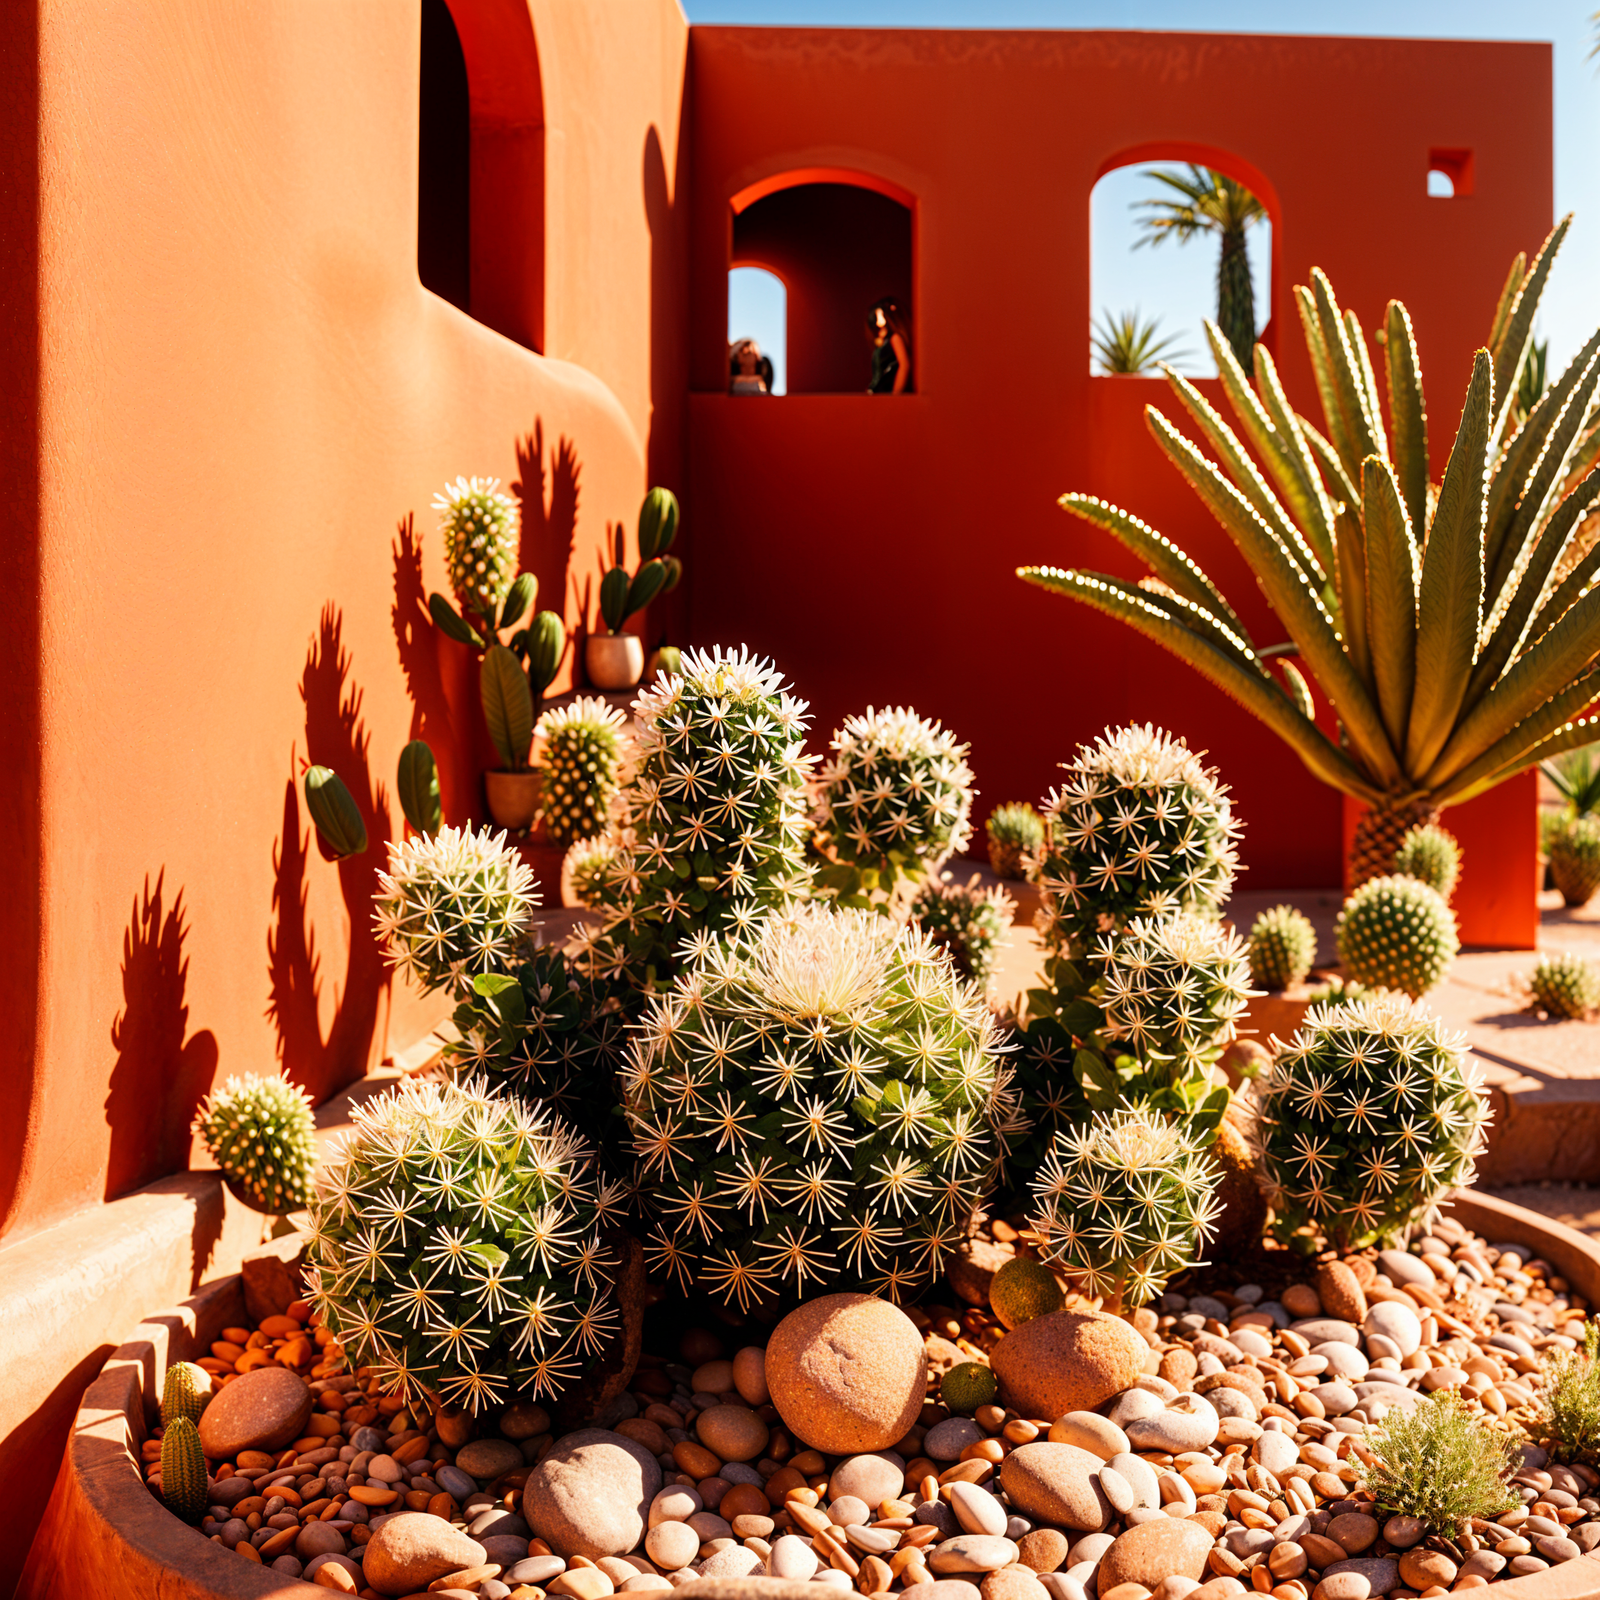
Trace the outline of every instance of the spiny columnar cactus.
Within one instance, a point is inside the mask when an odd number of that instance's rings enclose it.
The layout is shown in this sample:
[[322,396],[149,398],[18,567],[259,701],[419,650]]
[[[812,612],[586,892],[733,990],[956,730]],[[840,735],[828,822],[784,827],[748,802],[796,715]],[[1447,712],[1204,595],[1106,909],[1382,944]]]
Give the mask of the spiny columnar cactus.
[[1278,1051],[1270,1076],[1262,1079],[1260,1127],[1264,1172],[1271,1189],[1276,1232],[1287,1241],[1308,1224],[1342,1251],[1389,1237],[1414,1221],[1452,1187],[1470,1182],[1489,1112],[1476,1065],[1459,1037],[1448,1035],[1437,1018],[1394,993],[1337,1005],[1313,1006],[1292,1040]]
[[196,1424],[185,1416],[178,1416],[165,1426],[160,1453],[162,1497],[169,1510],[189,1524],[199,1524],[207,1506],[207,1474],[204,1456]]
[[1028,875],[1028,864],[1043,842],[1044,832],[1043,820],[1032,806],[1024,802],[1013,802],[997,807],[986,821],[989,857],[992,869],[999,878],[1020,881]]
[[1459,878],[1461,859],[1459,843],[1452,834],[1434,823],[1412,828],[1404,837],[1394,857],[1393,872],[1399,875],[1413,877],[1424,883],[1448,902]]
[[1569,821],[1554,834],[1549,847],[1549,863],[1554,882],[1567,906],[1585,906],[1600,888],[1600,816],[1589,815]]
[[563,1123],[512,1098],[493,1098],[481,1084],[414,1080],[354,1110],[354,1128],[319,1178],[308,1251],[314,1302],[356,1366],[373,1365],[385,1387],[415,1397],[428,1390],[476,1412],[517,1394],[558,1395],[603,1350],[619,1326],[610,1277],[615,1263],[599,1231],[619,1210],[616,1190],[594,1183],[589,1152]]
[[1550,1015],[1581,1020],[1600,1007],[1600,971],[1592,964],[1570,953],[1558,955],[1540,957],[1529,979],[1530,988],[1535,1001]]
[[1220,1174],[1204,1152],[1204,1142],[1181,1122],[1169,1122],[1146,1106],[1095,1115],[1089,1125],[1060,1133],[1035,1183],[1031,1224],[1043,1236],[1043,1259],[1085,1279],[1091,1293],[1105,1297],[1112,1311],[1144,1304],[1162,1291],[1169,1277],[1193,1265],[1211,1233],[1218,1208],[1215,1196]]
[[434,497],[433,508],[439,512],[449,579],[462,611],[495,620],[517,573],[519,549],[519,513],[515,501],[501,491],[498,477],[460,477]]
[[166,1370],[158,1415],[164,1428],[170,1426],[176,1418],[183,1417],[197,1425],[203,1412],[213,1393],[213,1384],[210,1374],[193,1362],[177,1362]]
[[818,881],[841,890],[853,900],[861,892],[892,891],[899,880],[920,881],[964,848],[971,836],[972,774],[967,762],[968,747],[940,725],[907,708],[896,707],[849,717],[832,739],[833,756],[823,771],[817,819],[819,845],[840,865],[821,874]]
[[374,923],[392,964],[427,991],[447,986],[459,989],[473,974],[507,970],[525,940],[538,899],[533,871],[507,843],[505,833],[446,826],[433,835],[389,844],[389,871],[379,873],[380,892],[375,896]]
[[1185,911],[1214,915],[1229,891],[1238,867],[1234,841],[1239,831],[1224,787],[1182,740],[1147,725],[1110,730],[1063,767],[1068,777],[1046,802],[1045,841],[1040,853],[1040,932],[1052,954],[1077,961],[1087,955],[1102,935],[1119,932],[1132,917],[1153,917]]
[[1291,905],[1281,904],[1259,914],[1251,929],[1248,942],[1248,955],[1252,981],[1269,990],[1287,989],[1303,982],[1310,972],[1316,957],[1316,934],[1311,920]]
[[1009,1112],[992,1017],[979,991],[959,981],[925,936],[870,912],[806,905],[770,917],[747,948],[717,947],[648,1006],[621,1079],[648,1202],[658,1215],[646,1258],[661,1271],[743,1309],[770,1296],[852,1288],[904,1299],[934,1280],[965,1233],[996,1169]]
[[1459,950],[1455,917],[1439,894],[1417,879],[1396,875],[1368,880],[1349,897],[1336,923],[1336,938],[1340,961],[1348,975],[1363,986],[1396,990],[1418,999],[1442,979]]
[[304,1092],[281,1076],[232,1076],[201,1103],[192,1126],[219,1167],[243,1192],[252,1208],[278,1217],[303,1208],[311,1198],[315,1153],[312,1102]]
[[720,940],[748,936],[766,912],[809,894],[810,880],[804,857],[806,826],[805,779],[811,759],[802,753],[807,711],[769,662],[719,648],[685,652],[681,672],[655,681],[634,703],[639,730],[622,796],[625,825],[610,882],[616,901],[603,928],[587,945],[585,968],[605,979],[624,979],[640,989],[671,979],[681,960]]
[[563,848],[603,832],[617,790],[624,721],[622,714],[600,697],[581,697],[566,706],[545,712],[535,728],[536,763],[543,775],[542,796],[543,820],[552,839]]
[[959,975],[985,986],[993,975],[1001,946],[1008,942],[1016,904],[1003,889],[982,890],[975,875],[966,885],[954,884],[946,873],[944,881],[928,880],[917,893],[911,908],[911,919],[928,935],[936,947],[948,953]]
[[580,905],[591,910],[604,911],[616,902],[612,879],[619,852],[619,846],[610,838],[591,838],[577,841],[568,850],[563,862],[563,877]]

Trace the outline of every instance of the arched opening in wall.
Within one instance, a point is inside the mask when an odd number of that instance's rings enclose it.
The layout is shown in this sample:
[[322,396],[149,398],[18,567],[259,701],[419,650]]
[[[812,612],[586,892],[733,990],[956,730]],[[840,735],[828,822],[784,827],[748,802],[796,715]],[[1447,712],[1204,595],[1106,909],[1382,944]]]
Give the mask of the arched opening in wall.
[[[728,339],[730,354],[730,378],[736,394],[757,392],[747,382],[742,388],[737,381],[742,374],[748,381],[750,374],[746,369],[755,366],[767,393],[779,395],[787,393],[787,288],[776,274],[760,267],[738,267],[730,270],[728,288]],[[751,344],[755,348],[746,358],[744,348]]]
[[544,128],[538,52],[527,7],[490,0],[422,0],[419,89],[418,274],[423,285],[496,331],[534,351],[544,348]]
[[1156,375],[1160,361],[1189,376],[1214,377],[1218,370],[1202,324],[1215,321],[1248,371],[1254,342],[1261,338],[1270,346],[1275,294],[1272,239],[1276,200],[1262,176],[1212,152],[1168,151],[1159,154],[1138,152],[1120,157],[1103,170],[1090,197],[1090,370],[1099,376]]
[[870,309],[887,299],[897,305],[909,367],[907,390],[918,388],[914,294],[913,212],[910,196],[887,185],[846,173],[772,179],[733,198],[732,269],[759,267],[781,280],[786,290],[786,393],[866,393],[876,374],[882,383],[889,359],[878,356],[868,330]]

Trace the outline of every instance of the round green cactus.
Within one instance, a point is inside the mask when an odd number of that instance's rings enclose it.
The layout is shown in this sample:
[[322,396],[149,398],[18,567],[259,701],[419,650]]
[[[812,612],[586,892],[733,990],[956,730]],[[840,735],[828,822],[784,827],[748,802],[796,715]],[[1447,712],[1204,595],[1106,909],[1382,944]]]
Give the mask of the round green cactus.
[[605,911],[618,902],[614,877],[619,854],[618,843],[608,837],[579,840],[568,849],[563,861],[563,880],[578,904],[590,910]]
[[1030,1223],[1043,1237],[1042,1258],[1083,1279],[1090,1292],[1104,1297],[1112,1311],[1144,1304],[1162,1291],[1169,1277],[1198,1263],[1198,1254],[1213,1231],[1219,1171],[1205,1153],[1205,1143],[1181,1122],[1169,1122],[1146,1106],[1095,1115],[1089,1125],[1060,1133],[1036,1181]]
[[427,991],[447,987],[460,991],[476,973],[507,971],[525,943],[538,900],[533,871],[506,841],[506,834],[468,828],[443,827],[437,834],[389,843],[389,871],[379,873],[380,892],[375,896],[374,924],[393,965]]
[[581,697],[565,706],[544,712],[535,729],[535,763],[543,774],[542,801],[544,825],[554,842],[565,847],[604,832],[617,791],[624,722],[623,714],[600,697]]
[[1461,864],[1461,853],[1458,841],[1449,832],[1434,823],[1414,827],[1404,836],[1394,858],[1393,869],[1396,874],[1415,878],[1426,884],[1448,902],[1458,881]]
[[997,807],[987,819],[986,830],[991,868],[1001,879],[1020,880],[1027,877],[1030,862],[1043,842],[1045,824],[1034,807],[1024,802],[1013,802]]
[[1284,990],[1304,982],[1315,961],[1317,948],[1315,930],[1309,918],[1292,906],[1281,904],[1260,913],[1252,926],[1248,942],[1248,957],[1252,981],[1269,990]]
[[196,1424],[181,1414],[165,1425],[160,1454],[162,1497],[169,1510],[187,1523],[198,1524],[206,1511],[208,1481],[205,1460]]
[[233,1076],[203,1100],[192,1123],[212,1157],[249,1205],[265,1213],[282,1216],[305,1207],[311,1198],[315,1152],[312,1102],[304,1091],[279,1076]]
[[517,574],[519,550],[519,512],[515,501],[501,491],[498,477],[459,477],[434,497],[433,508],[439,512],[450,584],[464,613],[475,613],[494,622]]
[[1292,1040],[1280,1049],[1261,1089],[1260,1141],[1278,1236],[1289,1241],[1304,1227],[1319,1231],[1340,1251],[1392,1237],[1415,1222],[1452,1187],[1469,1184],[1490,1110],[1474,1063],[1462,1038],[1446,1034],[1438,1018],[1394,993],[1342,1004],[1313,1006]]
[[1552,837],[1549,844],[1549,861],[1552,877],[1567,906],[1586,906],[1600,888],[1600,816],[1590,815],[1568,821]]
[[1455,918],[1443,899],[1425,884],[1414,878],[1393,875],[1369,880],[1350,896],[1336,922],[1336,939],[1340,960],[1348,976],[1367,988],[1392,989],[1418,999],[1442,979],[1460,949]]
[[932,1282],[967,1231],[1003,1152],[1002,1131],[1010,1116],[993,1019],[979,991],[959,981],[925,936],[869,912],[809,904],[769,918],[747,948],[717,947],[648,1004],[621,1079],[647,1206],[657,1218],[646,1247],[655,1270],[743,1309],[778,1295],[857,1289],[905,1300]]
[[412,1080],[353,1111],[354,1128],[320,1176],[307,1251],[313,1302],[355,1366],[373,1366],[386,1390],[419,1398],[429,1391],[476,1412],[521,1393],[535,1399],[562,1393],[605,1350],[620,1326],[611,1283],[616,1260],[602,1241],[601,1227],[619,1217],[620,1193],[593,1180],[588,1149],[563,1123],[512,1098],[495,1098],[479,1083]]
[[948,953],[959,975],[986,986],[995,972],[1000,948],[1008,942],[1016,904],[1003,889],[981,889],[975,876],[964,886],[950,881],[947,873],[943,881],[927,880],[912,901],[911,918],[930,937],[936,947]]
[[1540,956],[1530,976],[1529,985],[1533,998],[1540,1007],[1552,1016],[1573,1019],[1586,1018],[1600,1007],[1600,968],[1570,953]]
[[1182,740],[1147,725],[1108,731],[1065,766],[1067,778],[1045,803],[1045,840],[1040,853],[1041,935],[1054,956],[1082,960],[1104,934],[1120,932],[1130,919],[1190,911],[1214,916],[1228,893],[1238,867],[1234,841],[1239,831],[1224,787]]

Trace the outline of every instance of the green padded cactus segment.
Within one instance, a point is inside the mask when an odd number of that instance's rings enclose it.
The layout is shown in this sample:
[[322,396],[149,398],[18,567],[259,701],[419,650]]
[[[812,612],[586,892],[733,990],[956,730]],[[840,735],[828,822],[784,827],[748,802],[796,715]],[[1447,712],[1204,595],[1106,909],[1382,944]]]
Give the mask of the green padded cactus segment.
[[388,872],[379,872],[380,889],[375,898],[374,923],[392,964],[427,991],[448,987],[460,993],[474,974],[507,970],[526,941],[538,899],[533,872],[502,833],[446,826],[436,834],[390,843]]
[[257,1210],[281,1217],[306,1206],[311,1198],[315,1151],[312,1101],[303,1091],[280,1076],[231,1077],[200,1104],[192,1126],[221,1170],[250,1194]]
[[1087,956],[1102,935],[1120,931],[1130,919],[1189,911],[1215,915],[1229,891],[1238,867],[1234,841],[1239,831],[1225,789],[1181,739],[1146,725],[1109,731],[1065,765],[1066,779],[1047,801],[1039,877],[1042,903],[1037,925],[1049,951],[1072,961]]
[[914,898],[910,917],[952,961],[960,976],[987,985],[995,970],[1001,946],[1008,942],[1016,904],[1003,889],[981,889],[975,875],[965,886],[949,881],[947,873],[944,881],[927,880]]
[[908,708],[896,707],[849,717],[831,741],[833,755],[822,772],[817,814],[818,842],[823,851],[854,870],[865,890],[891,890],[899,880],[920,881],[965,847],[971,836],[970,815],[974,793],[967,746],[943,727]]
[[1022,880],[1028,876],[1030,861],[1042,844],[1044,836],[1044,821],[1032,806],[1024,802],[1011,802],[996,808],[987,819],[986,830],[991,868],[999,878],[1010,880]]
[[1461,853],[1458,841],[1445,829],[1434,823],[1413,828],[1404,837],[1394,857],[1393,872],[1399,875],[1413,877],[1426,884],[1448,902],[1458,881],[1461,867]]
[[1417,1000],[1444,977],[1460,948],[1455,918],[1441,896],[1417,879],[1393,875],[1372,879],[1353,892],[1336,921],[1336,941],[1341,963],[1349,977],[1367,988],[1397,990]]
[[563,862],[563,879],[580,905],[591,910],[604,911],[620,901],[613,875],[619,854],[619,846],[610,837],[579,840],[569,848]]
[[1011,1111],[991,1013],[976,986],[961,983],[925,936],[863,909],[832,912],[815,902],[769,918],[747,948],[715,947],[670,990],[654,996],[636,1030],[622,1081],[647,1210],[655,1215],[645,1251],[654,1271],[744,1310],[768,1296],[861,1290],[904,1301],[932,1284],[969,1228],[998,1164]]
[[1600,888],[1600,817],[1591,815],[1570,820],[1554,834],[1549,843],[1549,861],[1552,877],[1567,906],[1586,906]]
[[1112,1310],[1142,1305],[1161,1292],[1169,1278],[1193,1265],[1213,1231],[1219,1171],[1205,1153],[1206,1141],[1144,1106],[1096,1115],[1087,1126],[1060,1133],[1033,1187],[1034,1203],[1029,1222],[1043,1237],[1042,1258],[1081,1278],[1090,1293],[1103,1296]]
[[475,613],[495,621],[516,576],[519,552],[519,513],[515,500],[501,491],[497,477],[459,477],[434,497],[433,508],[440,513],[440,527],[444,538],[446,563],[451,587],[464,614]]
[[186,1416],[178,1416],[165,1425],[160,1454],[162,1497],[168,1509],[187,1523],[198,1525],[207,1508],[207,1473],[205,1460],[196,1424]]
[[203,1369],[191,1362],[178,1362],[166,1370],[159,1410],[162,1427],[170,1426],[175,1419],[182,1417],[197,1425],[213,1391],[212,1377]]
[[617,792],[624,722],[623,714],[599,697],[581,697],[569,704],[543,713],[535,729],[535,763],[543,774],[542,795],[543,821],[552,840],[563,848],[605,832],[610,810]]
[[1490,1112],[1476,1066],[1461,1037],[1446,1034],[1439,1019],[1396,993],[1341,1004],[1313,1006],[1292,1040],[1279,1049],[1270,1074],[1262,1081],[1259,1135],[1277,1235],[1287,1241],[1308,1225],[1341,1251],[1390,1237],[1413,1224],[1452,1187],[1470,1184]]
[[352,1367],[373,1365],[385,1388],[418,1399],[429,1391],[475,1412],[513,1397],[558,1395],[582,1375],[620,1327],[612,1281],[615,1258],[602,1242],[601,1227],[620,1216],[620,1192],[593,1179],[591,1152],[562,1122],[515,1099],[493,1097],[480,1082],[409,1081],[353,1111],[354,1128],[320,1175],[307,1251],[313,1302],[346,1350]]
[[1600,968],[1568,952],[1558,955],[1541,956],[1530,975],[1529,984],[1532,995],[1539,1006],[1552,1016],[1574,1019],[1586,1018],[1600,1007]]
[[1251,929],[1248,942],[1248,957],[1252,981],[1268,990],[1284,990],[1304,982],[1315,962],[1317,947],[1315,931],[1309,918],[1292,906],[1281,904],[1259,914]]

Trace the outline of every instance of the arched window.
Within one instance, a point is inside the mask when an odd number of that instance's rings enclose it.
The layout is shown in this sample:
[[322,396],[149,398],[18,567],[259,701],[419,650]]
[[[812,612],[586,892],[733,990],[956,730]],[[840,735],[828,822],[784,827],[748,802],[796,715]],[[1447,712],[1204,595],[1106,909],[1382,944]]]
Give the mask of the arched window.
[[1272,202],[1259,178],[1223,171],[1212,158],[1187,160],[1149,159],[1122,160],[1101,175],[1091,195],[1090,362],[1093,373],[1109,375],[1154,374],[1160,360],[1191,376],[1216,376],[1216,367],[1202,324],[1208,318],[1221,326],[1247,367],[1249,347],[1268,329],[1273,313]]
[[766,269],[755,267],[736,267],[729,272],[728,315],[728,339],[730,348],[742,339],[753,339],[772,365],[773,377],[770,392],[778,396],[786,393],[787,317],[787,290],[782,280]]
[[759,267],[780,278],[787,291],[786,386],[788,393],[865,393],[871,376],[873,348],[867,329],[868,310],[883,298],[894,298],[912,324],[912,387],[917,387],[912,211],[908,201],[855,181],[831,181],[771,181],[734,199],[732,268]]
[[423,285],[465,312],[470,308],[470,112],[467,72],[460,40],[446,0],[422,0],[420,76],[417,267]]

